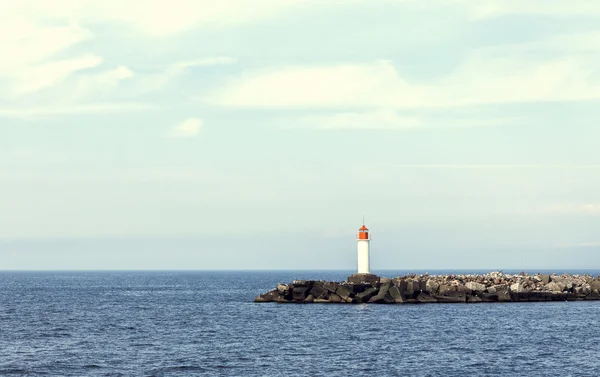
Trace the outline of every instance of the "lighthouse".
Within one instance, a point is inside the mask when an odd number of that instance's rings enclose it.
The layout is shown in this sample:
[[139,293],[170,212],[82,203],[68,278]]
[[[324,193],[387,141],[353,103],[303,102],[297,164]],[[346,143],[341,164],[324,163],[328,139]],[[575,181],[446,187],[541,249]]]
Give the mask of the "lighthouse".
[[362,227],[358,229],[357,240],[358,262],[358,274],[370,274],[370,243],[371,239],[369,235],[369,230],[363,223]]

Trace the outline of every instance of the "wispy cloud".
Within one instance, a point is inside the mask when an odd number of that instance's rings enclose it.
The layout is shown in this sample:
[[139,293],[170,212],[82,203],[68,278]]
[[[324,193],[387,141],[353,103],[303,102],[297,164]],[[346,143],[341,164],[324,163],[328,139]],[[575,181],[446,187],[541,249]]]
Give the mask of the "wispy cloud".
[[171,137],[178,138],[189,138],[196,137],[199,133],[203,125],[202,119],[198,118],[188,118],[173,128],[170,134]]
[[42,117],[83,114],[91,114],[112,113],[128,111],[143,111],[156,108],[155,106],[143,103],[127,102],[122,103],[99,103],[84,105],[68,105],[58,106],[36,107],[26,107],[0,108],[0,118],[9,118],[28,119],[30,120]]
[[587,164],[555,164],[557,165],[549,164],[397,164],[389,166],[394,168],[413,169],[466,169],[470,170],[487,169],[564,169],[600,169],[600,165]]
[[[209,103],[223,106],[270,109],[346,109],[350,108],[367,109],[395,109],[444,108],[495,103],[560,102],[588,100],[600,100],[600,81],[597,77],[596,68],[600,62],[599,54],[589,54],[593,52],[600,53],[600,45],[589,42],[597,36],[577,34],[550,38],[544,41],[483,48],[470,51],[465,55],[462,63],[451,73],[432,82],[421,82],[404,77],[390,60],[384,60],[364,63],[347,63],[327,65],[311,65],[276,67],[244,72],[202,99]],[[568,57],[561,53],[565,48],[570,50]]]

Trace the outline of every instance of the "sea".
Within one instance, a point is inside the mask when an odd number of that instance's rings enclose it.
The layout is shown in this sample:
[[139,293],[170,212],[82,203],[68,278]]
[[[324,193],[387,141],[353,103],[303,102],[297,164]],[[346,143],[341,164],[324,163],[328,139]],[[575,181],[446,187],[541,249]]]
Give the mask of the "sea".
[[[255,296],[275,288],[277,282],[290,282],[295,279],[344,280],[352,271],[105,271],[53,272],[0,272],[0,376],[600,376],[600,301],[575,302],[450,304],[388,305],[293,304],[253,303]],[[417,271],[375,271],[381,275],[391,277]],[[427,271],[431,274],[490,272],[489,271]],[[572,271],[565,272],[599,275],[600,271]]]

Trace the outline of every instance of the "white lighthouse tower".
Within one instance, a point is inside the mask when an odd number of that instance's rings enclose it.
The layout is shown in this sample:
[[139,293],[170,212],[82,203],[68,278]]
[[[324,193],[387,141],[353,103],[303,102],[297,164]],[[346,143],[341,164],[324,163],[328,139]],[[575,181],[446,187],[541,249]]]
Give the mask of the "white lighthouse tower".
[[371,239],[369,235],[369,229],[365,226],[363,221],[362,227],[358,229],[357,239],[358,261],[358,274],[370,274],[370,243]]

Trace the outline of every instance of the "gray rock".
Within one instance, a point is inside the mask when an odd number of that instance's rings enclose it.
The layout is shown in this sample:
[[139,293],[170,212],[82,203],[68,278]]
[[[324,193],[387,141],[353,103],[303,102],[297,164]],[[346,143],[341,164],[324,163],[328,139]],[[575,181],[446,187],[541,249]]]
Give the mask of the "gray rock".
[[417,295],[416,299],[418,303],[437,303],[438,301],[436,298],[429,294],[424,292],[422,292]]
[[454,286],[444,284],[439,286],[439,294],[442,295],[446,295],[450,293],[451,292],[456,292],[456,287]]
[[391,286],[388,291],[389,295],[393,298],[395,303],[404,303],[405,301],[405,299],[397,286]]
[[430,292],[431,293],[437,293],[440,286],[438,282],[436,280],[432,279],[428,279],[426,283],[426,291]]
[[541,281],[544,285],[546,285],[550,283],[551,279],[550,275],[546,274],[540,274],[539,277]]
[[334,303],[340,303],[342,300],[342,298],[338,295],[334,293],[332,293],[329,297],[329,302]]
[[315,299],[313,295],[311,294],[309,294],[304,300],[304,302],[308,303],[312,303],[314,300]]
[[480,296],[475,295],[469,295],[467,298],[467,302],[470,303],[479,303],[484,301],[479,297]]
[[272,290],[274,291],[271,291],[261,295],[258,295],[254,300],[254,302],[273,302],[278,295],[277,290]]
[[328,292],[323,286],[324,285],[320,282],[316,282],[313,286],[310,292],[315,298],[323,298],[325,297],[325,293]]
[[339,285],[338,283],[334,282],[323,282],[323,288],[327,290],[332,293],[335,293]]
[[283,295],[287,295],[289,292],[290,288],[289,284],[278,284],[277,286],[277,290],[278,294]]
[[565,285],[561,283],[554,281],[551,282],[545,286],[545,290],[553,292],[561,292],[565,290]]
[[345,300],[351,296],[352,292],[351,290],[346,287],[342,285],[341,285],[337,288],[336,293],[336,294],[340,296],[341,298]]
[[486,286],[484,284],[473,282],[469,282],[465,284],[466,287],[471,290],[477,292],[483,292],[486,290]]
[[372,297],[379,291],[375,288],[368,288],[363,292],[355,295],[355,301],[360,303],[364,303],[369,301],[371,297]]
[[308,294],[309,290],[309,287],[305,286],[301,286],[299,287],[294,287],[292,293],[292,297],[294,301],[304,301],[304,300]]
[[433,295],[433,297],[437,299],[437,302],[442,303],[466,303],[466,294],[462,292],[451,291],[444,294]]

